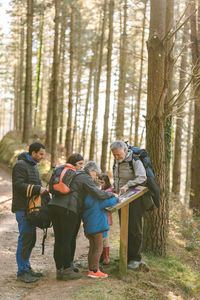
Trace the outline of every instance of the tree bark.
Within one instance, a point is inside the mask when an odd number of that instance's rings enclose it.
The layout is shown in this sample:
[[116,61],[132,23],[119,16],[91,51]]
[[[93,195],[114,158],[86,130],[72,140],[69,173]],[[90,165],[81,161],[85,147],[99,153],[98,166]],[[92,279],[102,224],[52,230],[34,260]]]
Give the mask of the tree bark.
[[[182,143],[182,134],[183,124],[184,110],[183,103],[185,99],[185,95],[183,93],[177,104],[179,108],[178,113],[176,117],[176,125],[175,144],[173,168],[173,179],[172,192],[178,199],[180,196],[180,185],[181,169],[181,165]],[[186,81],[186,77],[187,57],[187,47],[185,46],[184,49],[181,59],[180,69],[179,86],[179,93],[182,91],[185,85]],[[187,45],[186,44],[186,43],[188,39],[188,23],[184,24],[184,28],[182,36],[182,45]]]
[[127,0],[124,0],[124,8],[123,29],[123,33],[120,39],[120,68],[119,73],[120,71],[119,78],[118,99],[117,109],[116,130],[116,138],[119,139],[123,138],[124,132],[124,121],[125,101],[125,97],[126,77],[126,70],[127,50],[127,4]]
[[98,116],[98,111],[99,93],[100,83],[102,66],[103,56],[104,39],[106,22],[106,16],[107,4],[107,0],[104,0],[103,13],[103,17],[101,35],[100,44],[99,61],[97,75],[96,84],[94,94],[94,103],[93,116],[92,127],[90,145],[90,149],[89,160],[93,160],[94,158],[95,147],[96,133],[96,127]]
[[27,40],[26,61],[26,72],[25,89],[25,93],[24,114],[24,122],[23,133],[22,142],[24,143],[28,143],[29,139],[31,126],[32,122],[32,38],[33,18],[33,0],[27,0]]
[[35,106],[34,123],[34,127],[36,126],[37,122],[37,117],[38,105],[39,93],[40,81],[41,65],[42,53],[43,39],[43,35],[44,17],[44,8],[42,8],[42,10],[40,19],[40,23],[39,40],[39,47],[37,55],[37,66],[36,83],[35,100]]
[[[200,154],[199,156],[200,150],[200,125],[199,127],[200,121],[200,83],[199,79],[200,65],[199,59],[200,59],[199,51],[200,51],[198,44],[198,39],[200,32],[198,32],[199,26],[196,20],[196,4],[194,0],[191,0],[190,4],[191,12],[190,24],[191,26],[191,37],[192,57],[194,76],[193,84],[194,92],[195,103],[194,108],[194,117],[193,140],[192,152],[191,171],[191,181],[190,204],[190,208],[192,208],[195,215],[200,216],[200,186],[199,182],[200,172]],[[197,5],[200,5],[199,1]]]
[[70,65],[69,84],[69,92],[68,111],[68,115],[67,126],[65,143],[66,153],[66,159],[71,154],[72,140],[71,142],[72,130],[72,118],[73,98],[73,80],[74,60],[74,23],[75,13],[75,9],[72,4],[71,9],[71,14],[70,21],[71,19],[70,26]]
[[52,168],[56,166],[57,145],[57,138],[58,118],[58,86],[59,66],[58,43],[59,37],[59,26],[60,20],[59,22],[60,14],[60,0],[56,0],[55,3],[55,25],[54,46],[53,62],[52,83],[52,88],[51,92],[52,94],[51,98],[52,102],[53,120],[52,127],[52,133],[51,154],[51,166]]
[[105,172],[106,170],[107,157],[108,145],[108,127],[109,115],[110,101],[110,97],[111,77],[111,61],[112,53],[113,33],[113,24],[114,4],[114,0],[110,0],[109,7],[109,32],[108,43],[107,62],[107,72],[106,91],[106,98],[104,118],[104,126],[102,144],[101,166],[102,171]]
[[135,118],[135,125],[134,146],[138,147],[139,146],[138,133],[140,116],[140,112],[141,96],[142,79],[143,75],[143,66],[144,46],[145,28],[146,17],[147,1],[148,0],[145,0],[143,12],[143,16],[142,33],[141,49],[140,56],[140,68],[139,81],[138,88],[136,105]]
[[148,152],[154,166],[155,171],[158,176],[158,180],[161,190],[160,208],[146,215],[144,221],[144,233],[143,246],[145,250],[153,252],[155,254],[164,254],[166,249],[166,202],[165,196],[166,180],[167,173],[165,168],[163,168],[163,163],[165,163],[165,141],[164,130],[165,126],[164,103],[164,91],[165,51],[163,43],[163,39],[165,34],[166,3],[165,0],[156,0],[151,1],[150,24],[150,30],[148,44],[148,87],[147,92],[148,96],[147,105],[146,130],[146,144]]

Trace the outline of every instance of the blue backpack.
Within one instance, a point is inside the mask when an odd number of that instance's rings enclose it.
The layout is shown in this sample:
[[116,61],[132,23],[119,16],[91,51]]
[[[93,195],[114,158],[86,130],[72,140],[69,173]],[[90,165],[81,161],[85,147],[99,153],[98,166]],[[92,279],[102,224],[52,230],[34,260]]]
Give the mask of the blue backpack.
[[[156,180],[156,176],[154,171],[153,168],[152,163],[148,155],[148,153],[145,149],[141,149],[127,144],[129,150],[130,149],[131,149],[133,153],[133,159],[135,159],[134,156],[136,155],[141,161],[146,171],[147,180],[146,185],[148,187],[149,191],[150,194],[156,207],[159,208],[160,206],[160,188]],[[130,162],[130,167],[133,168],[132,162]]]

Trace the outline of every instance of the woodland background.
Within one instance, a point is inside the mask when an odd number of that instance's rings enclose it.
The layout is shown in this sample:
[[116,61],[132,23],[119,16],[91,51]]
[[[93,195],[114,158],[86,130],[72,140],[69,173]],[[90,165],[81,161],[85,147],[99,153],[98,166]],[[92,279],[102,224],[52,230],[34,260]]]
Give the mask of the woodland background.
[[111,0],[57,0],[53,1],[33,0],[11,0],[8,13],[9,33],[1,32],[0,62],[1,66],[0,79],[0,138],[6,138],[7,132],[14,131],[11,137],[26,145],[34,140],[39,139],[45,143],[50,155],[51,168],[56,165],[60,156],[67,157],[73,152],[79,152],[88,160],[96,160],[104,171],[112,170],[112,158],[109,149],[109,144],[116,139],[128,140],[130,144],[148,149],[161,189],[161,207],[149,213],[144,218],[144,249],[160,255],[166,254],[166,241],[169,229],[169,209],[172,199],[181,200],[184,205],[192,210],[193,217],[198,219],[200,215],[200,82],[200,43],[200,0],[153,0],[149,1]]

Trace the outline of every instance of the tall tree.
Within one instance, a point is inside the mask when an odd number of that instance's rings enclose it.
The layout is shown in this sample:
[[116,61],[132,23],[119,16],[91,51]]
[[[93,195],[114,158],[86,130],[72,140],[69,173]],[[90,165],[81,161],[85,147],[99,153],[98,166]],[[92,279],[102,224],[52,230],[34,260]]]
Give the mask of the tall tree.
[[26,60],[26,71],[25,90],[25,94],[24,113],[24,117],[23,136],[22,140],[24,143],[28,143],[30,132],[30,131],[32,124],[32,41],[33,21],[33,0],[27,0],[27,39]]
[[138,87],[136,104],[135,119],[135,127],[134,144],[135,146],[139,146],[138,135],[139,124],[140,116],[141,95],[142,84],[143,72],[144,54],[144,46],[145,30],[146,14],[147,4],[147,0],[145,0],[144,3],[143,13],[142,32],[141,48],[140,55],[140,70]]
[[82,132],[80,141],[79,146],[79,151],[80,153],[82,148],[82,150],[83,155],[85,155],[86,141],[86,126],[88,114],[88,110],[90,95],[91,93],[92,79],[94,68],[94,61],[96,56],[97,48],[98,43],[96,43],[96,45],[94,53],[91,60],[89,64],[89,76],[87,88],[87,93],[85,106],[84,115],[84,119]]
[[107,0],[104,0],[103,13],[102,29],[101,30],[100,45],[99,58],[97,74],[95,87],[94,92],[94,105],[93,114],[92,127],[90,145],[90,150],[89,159],[92,160],[94,159],[95,146],[96,134],[96,127],[98,115],[98,109],[99,95],[100,83],[102,67],[103,59],[104,35],[105,36],[106,17],[107,5]]
[[41,70],[41,64],[42,54],[43,36],[44,18],[44,6],[42,6],[41,11],[40,21],[39,38],[39,46],[37,56],[37,65],[36,82],[35,100],[35,106],[34,123],[34,127],[36,126],[37,122],[38,103],[39,95],[40,80]]
[[[175,196],[179,197],[180,195],[180,188],[181,166],[182,144],[183,119],[184,115],[184,108],[183,104],[185,100],[185,96],[183,93],[179,98],[177,105],[178,107],[178,113],[176,119],[176,128],[174,152],[173,173],[173,180],[172,191]],[[186,77],[187,57],[187,52],[188,46],[187,48],[188,32],[188,23],[186,22],[184,26],[184,28],[182,36],[182,44],[184,47],[181,59],[180,69],[179,86],[179,92],[180,94],[185,85],[186,81]]]
[[163,162],[165,162],[165,141],[164,130],[165,126],[164,103],[164,96],[165,60],[165,50],[163,40],[165,35],[166,17],[166,0],[156,0],[151,1],[150,18],[150,29],[148,43],[148,87],[147,91],[148,95],[147,105],[146,128],[146,145],[154,166],[156,174],[158,174],[158,179],[161,190],[160,208],[146,215],[144,221],[144,238],[143,242],[144,249],[148,250],[160,255],[165,253],[166,247],[166,205],[165,200],[166,177],[167,175],[166,168],[163,168]]
[[112,53],[113,33],[113,24],[114,4],[114,0],[110,0],[109,7],[109,32],[108,43],[107,62],[107,72],[106,91],[106,100],[105,105],[104,122],[104,126],[102,144],[101,166],[102,171],[105,172],[106,168],[107,158],[108,138],[108,125],[109,117],[110,97],[111,77],[111,61]]
[[117,139],[121,139],[123,137],[124,133],[124,118],[125,102],[125,98],[126,78],[126,70],[127,50],[127,0],[124,0],[124,7],[123,12],[124,10],[123,21],[123,32],[120,38],[120,56],[119,77],[118,98],[117,109],[116,130],[116,137]]
[[64,118],[63,113],[64,115],[64,96],[65,76],[65,56],[66,44],[65,46],[66,40],[66,36],[67,20],[68,20],[67,16],[68,4],[64,3],[66,2],[64,0],[62,7],[61,27],[60,42],[60,48],[59,53],[60,51],[60,72],[59,91],[59,144],[62,144],[63,138],[63,134]]
[[[191,171],[191,185],[190,202],[190,206],[193,210],[194,214],[200,216],[200,186],[199,182],[200,172],[200,154],[199,156],[200,150],[200,125],[199,127],[200,121],[200,82],[199,78],[200,66],[200,52],[198,39],[200,34],[200,15],[198,15],[198,20],[197,22],[196,5],[196,0],[190,0],[191,15],[190,19],[191,33],[192,61],[193,65],[194,78],[193,83],[195,103],[194,112],[194,117],[193,140],[192,152]],[[198,13],[200,10],[200,1],[197,1],[198,5]]]
[[66,158],[71,154],[72,140],[71,142],[72,130],[72,118],[73,98],[73,81],[74,61],[74,25],[75,13],[75,9],[74,4],[71,4],[71,8],[70,25],[70,65],[69,84],[69,94],[68,109],[68,113],[67,126],[65,143],[66,153]]
[[52,82],[51,98],[52,102],[53,119],[52,128],[52,133],[51,154],[51,167],[55,167],[56,163],[57,142],[57,138],[58,118],[58,85],[59,65],[58,45],[59,37],[59,33],[60,5],[60,0],[56,0],[55,3],[55,27],[54,44],[53,61]]

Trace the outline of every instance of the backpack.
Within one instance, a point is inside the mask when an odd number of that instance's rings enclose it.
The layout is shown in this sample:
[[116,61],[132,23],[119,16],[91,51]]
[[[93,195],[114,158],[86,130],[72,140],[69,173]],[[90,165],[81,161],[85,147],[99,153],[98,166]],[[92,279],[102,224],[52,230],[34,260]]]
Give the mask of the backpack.
[[[146,171],[147,180],[146,185],[148,187],[151,198],[152,198],[155,205],[158,209],[160,206],[160,188],[156,180],[156,176],[154,171],[153,168],[152,163],[148,155],[148,152],[144,149],[140,149],[140,148],[128,145],[128,149],[131,149],[133,153],[133,160],[135,154],[141,161]],[[132,162],[129,162],[131,168],[133,168]]]
[[29,184],[27,188],[27,196],[26,194],[27,200],[27,210],[26,215],[28,220],[33,226],[38,227],[43,230],[44,234],[43,233],[42,250],[42,254],[44,254],[44,246],[45,240],[47,236],[47,228],[51,227],[51,221],[48,208],[48,203],[50,199],[50,196],[48,192],[46,192],[40,195],[36,195],[32,196],[32,191],[34,186],[33,184]]
[[[73,179],[76,174],[76,169],[73,165],[69,164],[65,164],[57,167],[53,170],[53,172],[49,181],[48,188],[50,193],[54,195],[54,194],[57,195],[68,194],[70,191],[70,185]],[[64,179],[64,183],[63,181]]]

